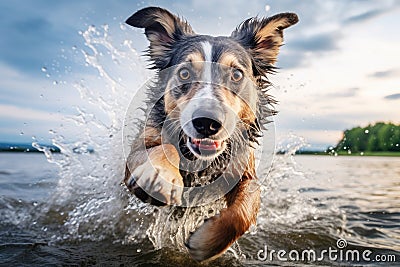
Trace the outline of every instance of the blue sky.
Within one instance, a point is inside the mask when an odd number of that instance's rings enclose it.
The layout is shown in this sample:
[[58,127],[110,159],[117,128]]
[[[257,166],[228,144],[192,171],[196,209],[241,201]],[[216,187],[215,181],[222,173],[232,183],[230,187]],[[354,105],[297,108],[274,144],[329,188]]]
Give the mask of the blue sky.
[[[31,142],[33,136],[42,142],[49,143],[54,129],[60,129],[66,116],[77,116],[77,107],[88,106],[87,100],[81,98],[73,83],[85,77],[98,75],[94,69],[86,66],[82,52],[86,49],[81,32],[87,30],[90,25],[100,26],[109,25],[109,32],[116,41],[132,40],[132,47],[139,53],[145,49],[147,41],[140,30],[125,28],[121,29],[121,23],[139,8],[151,5],[161,6],[186,18],[198,34],[227,35],[243,20],[252,16],[269,16],[279,12],[296,12],[300,18],[300,23],[285,32],[285,45],[281,50],[278,65],[282,69],[271,79],[275,85],[270,92],[281,102],[277,108],[280,112],[275,121],[278,140],[283,140],[291,133],[302,136],[315,148],[320,148],[337,142],[343,129],[379,121],[391,121],[400,124],[400,38],[397,27],[400,23],[400,2],[387,0],[377,1],[298,1],[294,0],[266,1],[206,1],[202,0],[182,1],[53,1],[26,0],[22,2],[14,1],[1,1],[0,6],[0,52],[0,142]],[[74,130],[63,127],[63,134],[67,140],[74,137]]]

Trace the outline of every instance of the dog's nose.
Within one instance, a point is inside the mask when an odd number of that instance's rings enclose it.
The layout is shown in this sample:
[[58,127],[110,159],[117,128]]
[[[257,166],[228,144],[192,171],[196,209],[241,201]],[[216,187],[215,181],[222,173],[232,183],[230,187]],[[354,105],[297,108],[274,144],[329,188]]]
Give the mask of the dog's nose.
[[222,128],[222,124],[224,119],[224,113],[218,108],[214,108],[214,110],[212,111],[202,109],[196,110],[193,114],[192,119],[192,123],[194,127],[197,132],[205,137],[207,137],[215,134]]
[[210,136],[215,134],[218,132],[222,125],[219,122],[209,118],[205,117],[200,117],[192,120],[193,125],[197,132],[205,136]]

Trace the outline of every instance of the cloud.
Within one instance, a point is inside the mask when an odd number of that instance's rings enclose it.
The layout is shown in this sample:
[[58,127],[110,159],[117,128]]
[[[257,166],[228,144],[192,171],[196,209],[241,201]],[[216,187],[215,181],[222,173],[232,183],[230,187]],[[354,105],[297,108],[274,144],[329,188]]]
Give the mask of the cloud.
[[[110,3],[94,1],[88,1],[72,3],[61,1],[46,1],[26,2],[22,10],[18,4],[11,2],[2,1],[0,4],[0,22],[2,26],[0,28],[0,48],[2,52],[0,55],[0,60],[13,67],[23,71],[38,75],[42,66],[67,66],[71,63],[61,51],[69,49],[73,46],[82,43],[82,39],[78,32],[85,29],[91,24],[99,26],[107,22],[119,28],[119,22],[123,21],[124,13],[128,17],[128,12],[133,12],[138,6],[136,3],[132,5],[132,2],[124,1]],[[126,10],[126,6],[133,6],[131,11]],[[79,67],[75,63],[74,67]]]
[[315,34],[307,37],[297,35],[297,38],[291,38],[281,49],[281,54],[278,61],[278,66],[284,68],[284,69],[297,68],[302,66],[306,66],[310,59],[320,56],[325,53],[333,51],[338,50],[338,43],[341,39],[341,35],[337,33],[323,33],[319,34]]
[[377,9],[373,10],[370,10],[350,17],[344,20],[343,24],[348,24],[359,23],[367,21],[372,19],[388,11],[389,10],[383,9]]
[[305,65],[307,60],[305,59],[307,58],[304,54],[304,57],[295,51],[291,50],[284,50],[286,49],[282,47],[281,52],[278,56],[278,60],[277,65],[280,68],[285,70],[287,69],[291,69],[296,68],[300,66],[304,66]]
[[1,60],[12,66],[24,71],[35,72],[40,73],[41,66],[46,62],[50,62],[49,54],[55,57],[62,37],[57,31],[55,31],[50,22],[40,16],[35,17],[31,15],[27,17],[25,16],[13,18],[0,28],[0,33],[2,37],[0,41],[0,48],[2,51]]
[[61,114],[57,113],[51,113],[33,109],[29,108],[24,108],[12,105],[2,104],[0,104],[0,118],[5,118],[9,120],[18,120],[33,121],[31,120],[40,121],[61,121],[63,117]]
[[337,43],[340,39],[340,34],[333,32],[329,32],[331,33],[326,33],[318,34],[306,37],[297,36],[296,40],[291,42],[289,47],[294,49],[298,51],[307,52],[325,52],[334,50],[338,49]]
[[350,122],[342,118],[336,114],[330,115],[318,115],[320,114],[313,115],[309,115],[304,113],[300,115],[294,112],[283,112],[276,117],[274,119],[278,128],[283,130],[308,131],[336,131],[345,129],[352,125]]
[[353,97],[359,92],[360,88],[356,87],[352,87],[354,88],[349,88],[349,89],[337,92],[327,94],[324,96],[331,97]]
[[376,78],[386,78],[390,77],[397,76],[398,72],[398,70],[394,69],[391,69],[383,71],[378,71],[370,74],[369,77]]
[[400,99],[400,93],[398,93],[394,94],[388,95],[383,98],[386,100],[395,100]]
[[67,113],[71,114],[71,109],[67,108],[81,103],[77,98],[78,94],[75,90],[71,91],[71,86],[62,84],[54,85],[53,82],[52,77],[46,78],[45,73],[41,73],[42,77],[18,70],[18,69],[5,64],[0,61],[0,71],[1,75],[0,84],[0,104],[6,104],[24,107],[28,107],[40,110],[45,110],[51,112],[56,112],[62,110]]
[[342,136],[343,131],[339,130],[300,130],[296,132],[297,135],[305,137],[307,141],[312,141],[313,145],[317,144],[323,146],[324,148],[328,147],[325,145],[328,144],[334,145],[339,141]]

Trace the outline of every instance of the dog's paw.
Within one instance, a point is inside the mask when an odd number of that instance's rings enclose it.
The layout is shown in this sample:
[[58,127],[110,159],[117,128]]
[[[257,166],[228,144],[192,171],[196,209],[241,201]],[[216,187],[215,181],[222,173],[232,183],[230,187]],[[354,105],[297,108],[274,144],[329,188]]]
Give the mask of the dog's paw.
[[214,259],[224,252],[234,241],[236,232],[234,228],[231,224],[220,217],[219,214],[204,221],[203,225],[199,228],[190,236],[185,244],[192,258],[199,262]]
[[158,166],[154,166],[151,162],[147,161],[133,170],[130,177],[126,183],[129,189],[140,199],[145,202],[160,206],[165,205],[180,205],[184,185],[183,184],[183,180],[179,172],[176,168]]

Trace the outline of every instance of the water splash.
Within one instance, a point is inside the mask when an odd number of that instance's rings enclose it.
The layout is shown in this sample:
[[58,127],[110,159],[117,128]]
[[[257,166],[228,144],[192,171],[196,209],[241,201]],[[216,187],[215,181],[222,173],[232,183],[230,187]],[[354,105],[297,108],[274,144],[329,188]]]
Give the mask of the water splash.
[[[59,174],[60,178],[56,191],[53,195],[48,208],[48,213],[62,213],[65,235],[54,237],[58,240],[76,239],[81,240],[102,240],[110,237],[121,242],[130,242],[146,230],[136,226],[136,219],[149,214],[154,209],[139,202],[128,194],[124,187],[120,186],[123,177],[124,167],[124,159],[122,151],[122,127],[125,110],[135,92],[149,75],[143,66],[142,62],[135,50],[131,46],[131,42],[115,40],[110,34],[108,24],[101,27],[89,26],[87,30],[80,32],[85,46],[81,49],[76,46],[72,48],[81,52],[79,56],[84,58],[88,69],[86,73],[71,85],[78,91],[84,102],[83,106],[76,107],[76,115],[67,117],[62,127],[53,132],[53,144],[60,148],[62,153],[58,155],[52,153],[44,147],[40,147],[35,141],[34,146],[45,154],[49,161],[56,164],[60,167]],[[75,129],[73,140],[60,134],[71,129]],[[116,36],[126,36],[127,33],[121,30]]]
[[[315,234],[321,233],[334,236],[341,233],[341,229],[345,228],[346,217],[343,211],[332,202],[326,206],[321,204],[322,200],[311,196],[307,195],[307,191],[323,191],[324,189],[315,187],[317,176],[313,173],[302,170],[296,161],[295,152],[309,145],[304,138],[295,134],[291,133],[283,138],[284,141],[280,142],[277,147],[277,151],[285,151],[285,153],[274,158],[273,165],[268,175],[269,176],[268,183],[263,184],[261,197],[262,203],[258,219],[258,228],[268,232],[269,231],[275,232],[275,228],[284,233],[303,232],[308,228],[310,233]],[[334,232],[336,228],[340,232]]]

